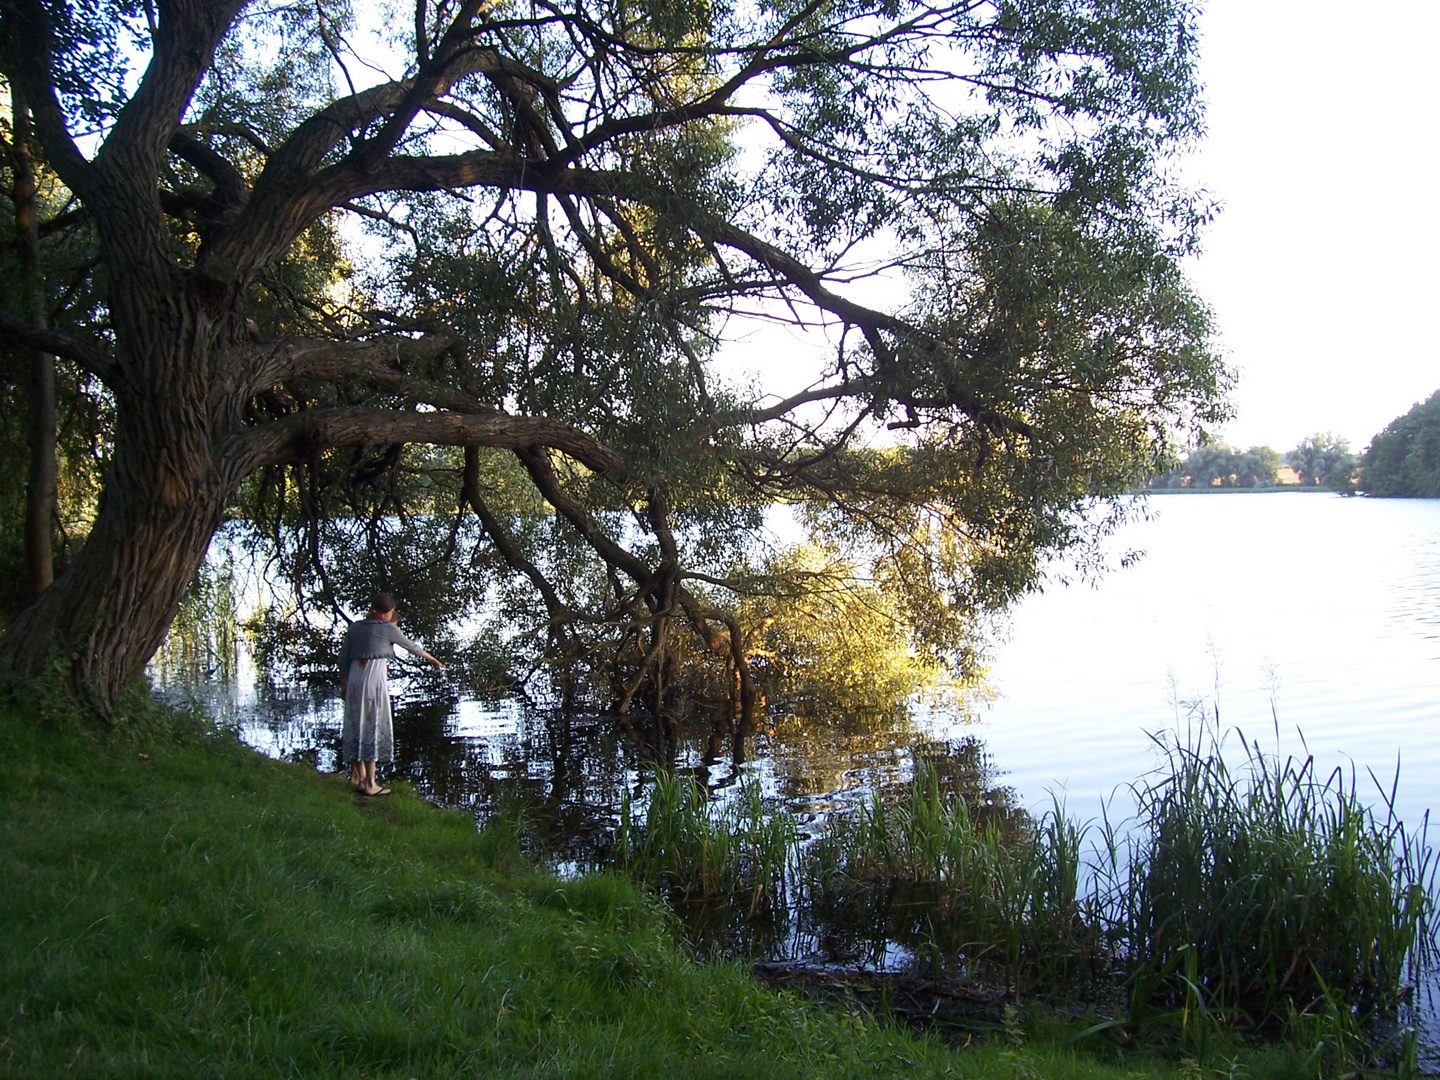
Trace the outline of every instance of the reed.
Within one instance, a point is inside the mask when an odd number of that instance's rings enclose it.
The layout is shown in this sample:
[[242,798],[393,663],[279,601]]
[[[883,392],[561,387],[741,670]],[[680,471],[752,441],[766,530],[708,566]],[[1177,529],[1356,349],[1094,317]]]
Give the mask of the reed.
[[851,956],[876,960],[895,942],[940,969],[1004,977],[1016,993],[1075,989],[1078,978],[1119,977],[1129,989],[1129,1016],[1093,1029],[1174,1027],[1188,1053],[1207,1061],[1222,1028],[1263,1029],[1309,1046],[1322,1064],[1380,1059],[1364,1034],[1371,1019],[1396,1009],[1406,986],[1435,955],[1435,860],[1422,830],[1409,833],[1395,815],[1393,786],[1379,814],[1359,799],[1354,774],[1317,775],[1313,759],[1279,758],[1246,741],[1238,769],[1228,763],[1215,726],[1189,739],[1159,737],[1165,760],[1153,775],[1133,785],[1137,812],[1120,827],[1105,819],[1093,832],[1070,819],[1058,802],[1039,819],[1019,826],[977,821],[961,791],[944,789],[932,764],[918,757],[909,790],[896,799],[876,790],[853,810],[830,818],[817,838],[805,845],[790,813],[766,806],[757,781],[744,779],[736,798],[717,804],[692,777],[659,772],[642,823],[624,802],[615,850],[618,862],[674,899],[720,904],[776,922],[792,910],[803,926]]
[[669,894],[691,902],[735,897],[751,912],[783,909],[798,835],[792,815],[768,812],[758,780],[742,778],[735,798],[723,803],[711,800],[708,791],[693,777],[658,769],[642,825],[636,819],[628,792],[623,795],[614,858],[632,874]]
[[812,919],[882,924],[903,944],[916,944],[942,962],[970,967],[988,963],[999,964],[1017,985],[1063,978],[1063,969],[1086,950],[1078,902],[1081,833],[1058,804],[1038,822],[1007,836],[995,822],[977,826],[967,802],[955,793],[942,793],[934,768],[919,759],[906,801],[889,807],[878,792],[850,814],[835,817],[803,859]]
[[1234,1023],[1261,1027],[1291,1024],[1340,1000],[1356,1016],[1370,1016],[1395,1008],[1412,968],[1435,957],[1435,862],[1423,830],[1408,833],[1393,811],[1393,785],[1382,816],[1359,799],[1354,772],[1318,775],[1313,759],[1264,754],[1256,743],[1243,741],[1243,760],[1232,770],[1216,727],[1204,725],[1189,739],[1158,737],[1165,765],[1133,788],[1137,815],[1123,840],[1107,824],[1102,831],[1088,907],[1105,926],[1110,947],[1131,973],[1132,1000],[1137,1011],[1178,1002],[1199,993],[1208,1009]]

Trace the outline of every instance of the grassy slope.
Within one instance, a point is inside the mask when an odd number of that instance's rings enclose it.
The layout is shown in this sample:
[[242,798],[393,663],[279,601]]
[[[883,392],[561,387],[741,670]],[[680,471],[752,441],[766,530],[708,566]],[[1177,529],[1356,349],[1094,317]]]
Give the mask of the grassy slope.
[[696,964],[675,946],[663,913],[629,883],[606,877],[559,883],[524,866],[503,834],[477,833],[469,817],[437,811],[405,793],[369,803],[354,799],[343,780],[261,757],[227,738],[192,736],[106,744],[80,733],[43,731],[31,722],[0,714],[0,748],[9,778],[0,820],[0,1076],[271,1077],[615,1076],[816,1077],[919,1075],[1097,1080],[1169,1073],[1166,1066],[1130,1059],[1123,1070],[1071,1052],[995,1045],[958,1052],[865,1018],[825,1011],[759,987],[738,966]]

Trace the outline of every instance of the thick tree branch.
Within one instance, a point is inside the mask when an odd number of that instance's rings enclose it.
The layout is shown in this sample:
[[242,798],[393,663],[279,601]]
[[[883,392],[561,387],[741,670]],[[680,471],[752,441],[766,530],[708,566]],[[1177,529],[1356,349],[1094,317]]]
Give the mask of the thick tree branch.
[[170,151],[194,167],[214,185],[214,201],[226,216],[232,216],[242,209],[248,196],[248,185],[239,170],[222,155],[201,141],[181,131],[176,131],[170,138],[168,146]]
[[609,564],[622,570],[642,587],[652,581],[655,575],[646,563],[611,539],[596,525],[593,519],[564,489],[556,476],[548,455],[533,444],[516,450],[516,455],[547,502],[571,523],[584,540]]
[[253,347],[234,364],[226,364],[227,369],[246,371],[247,377],[243,388],[248,397],[288,380],[298,378],[333,379],[348,377],[373,377],[404,374],[405,366],[432,358],[454,345],[455,339],[449,333],[427,333],[417,337],[385,336],[350,342],[319,339],[279,339]]
[[214,50],[247,0],[160,0],[160,16],[151,59],[133,95],[121,111],[95,162],[117,186],[142,193],[151,185],[161,166],[166,148],[177,130],[183,113],[213,59]]
[[0,333],[19,344],[69,359],[113,389],[119,389],[121,382],[119,367],[110,357],[96,351],[84,342],[61,331],[34,327],[7,312],[0,310]]
[[819,308],[867,330],[917,334],[921,332],[896,317],[852,301],[831,291],[817,273],[787,252],[735,226],[699,211],[677,196],[642,187],[631,174],[587,169],[552,169],[542,163],[490,151],[472,151],[463,154],[431,157],[395,156],[361,176],[344,163],[318,174],[308,217],[340,203],[390,190],[433,191],[482,186],[638,202],[654,210],[682,218],[697,236],[748,255],[784,283],[794,286]]
[[329,448],[414,443],[459,446],[487,446],[517,450],[541,446],[559,450],[592,471],[604,474],[621,472],[626,464],[620,455],[581,430],[555,420],[492,413],[469,415],[446,411],[416,412],[358,407],[335,407],[309,410],[244,431],[227,440],[218,457],[237,480],[261,467],[307,461]]
[[[378,166],[373,154],[361,157],[352,156],[316,175],[323,161],[347,138],[364,126],[406,107],[418,84],[414,79],[380,85],[336,101],[305,121],[274,151],[256,182],[245,209],[212,249],[204,270],[224,281],[276,259],[299,233],[325,211],[373,191],[385,190],[384,186],[368,189],[356,180]],[[505,69],[506,62],[492,50],[461,48],[427,76],[421,105],[445,94],[456,81],[471,74]],[[324,186],[326,195],[334,193],[335,184],[325,185],[320,178],[338,171],[349,171],[355,193],[328,199],[315,189]]]

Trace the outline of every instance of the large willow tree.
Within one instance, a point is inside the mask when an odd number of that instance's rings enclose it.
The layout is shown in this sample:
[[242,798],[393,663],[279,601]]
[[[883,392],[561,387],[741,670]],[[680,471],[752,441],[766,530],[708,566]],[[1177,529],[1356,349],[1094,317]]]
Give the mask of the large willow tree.
[[[604,624],[632,637],[642,675],[682,633],[733,665],[737,696],[750,699],[743,633],[726,593],[827,581],[825,574],[729,577],[712,527],[735,507],[802,502],[832,537],[854,543],[928,646],[942,651],[974,611],[1006,602],[1033,582],[1041,558],[1093,535],[1086,508],[1144,476],[1179,430],[1217,416],[1225,374],[1208,346],[1206,314],[1177,269],[1208,209],[1167,176],[1172,157],[1200,132],[1193,8],[1182,0],[766,0],[430,0],[353,9],[340,0],[274,5],[231,0],[1,0],[0,66],[16,103],[11,126],[67,193],[35,235],[86,245],[100,314],[67,326],[59,285],[50,282],[51,319],[0,312],[9,343],[78,365],[111,420],[102,498],[85,547],[0,637],[0,670],[21,681],[62,667],[76,690],[105,709],[157,649],[228,505],[298,469],[375,475],[415,443],[466,449],[455,482],[499,558],[534,591],[551,627]],[[724,378],[716,357],[742,314],[806,326],[831,344],[809,387],[784,399]],[[536,560],[497,503],[536,502],[606,579],[581,604],[562,560]],[[360,46],[378,25],[387,47]]]

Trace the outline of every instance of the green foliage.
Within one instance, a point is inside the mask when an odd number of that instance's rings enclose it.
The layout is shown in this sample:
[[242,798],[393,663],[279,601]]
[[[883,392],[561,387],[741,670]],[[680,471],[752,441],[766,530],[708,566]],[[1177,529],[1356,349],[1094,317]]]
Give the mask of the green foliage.
[[1326,487],[1349,494],[1353,491],[1353,475],[1357,462],[1347,439],[1337,437],[1330,433],[1318,433],[1306,438],[1285,456],[1286,464],[1290,465],[1299,476],[1302,484]]
[[[773,78],[790,141],[742,156],[740,120],[713,116],[610,143],[590,161],[666,193],[666,204],[572,202],[500,191],[480,215],[470,200],[438,194],[407,195],[403,211],[366,222],[386,254],[344,280],[408,325],[452,327],[465,346],[412,373],[513,412],[565,419],[624,454],[629,470],[619,483],[568,471],[569,494],[609,530],[660,483],[675,520],[681,566],[736,586],[699,590],[712,608],[740,616],[761,673],[835,684],[864,661],[883,659],[887,685],[973,669],[979,616],[1025,592],[1049,553],[1084,546],[1118,519],[1092,497],[1123,492],[1148,473],[1175,426],[1215,420],[1229,377],[1208,347],[1209,317],[1177,269],[1204,209],[1164,179],[1156,151],[1197,133],[1191,12],[1154,2],[1127,14],[1091,6],[946,14],[943,30],[898,35],[877,78],[842,64],[805,64]],[[709,219],[771,226],[767,237],[817,266],[832,263],[851,242],[886,235],[914,286],[913,333],[899,332],[881,356],[868,344],[827,361],[822,375],[855,388],[837,397],[849,429],[804,417],[754,426],[765,388],[728,385],[717,375],[718,328],[764,286],[700,238]],[[519,550],[578,618],[559,631],[524,573],[468,541],[450,567],[473,590],[496,587],[515,628],[516,671],[617,651],[602,631],[618,602],[604,563],[532,498],[513,498],[514,479],[487,453],[480,488]],[[664,56],[602,97],[609,113],[677,104],[726,79],[726,52],[787,12],[742,13],[727,4],[647,3],[639,23],[621,8],[592,16]],[[330,454],[303,469],[291,489],[322,492],[295,514],[352,514],[372,525],[321,529],[339,554],[322,577],[287,561],[295,588],[325,609],[364,589],[340,583],[359,551],[396,569],[415,540],[377,536],[376,516],[448,505],[417,493],[414,473],[386,468],[381,452]],[[781,499],[807,505],[820,542],[854,568],[848,585],[792,556],[784,569],[746,549],[761,506]],[[901,75],[941,47],[972,52],[991,94],[967,118]],[[517,25],[497,46],[570,85],[576,45],[549,28]],[[261,109],[261,65],[236,45],[226,61],[245,77],[207,82],[206,108]],[[863,37],[869,9],[847,4],[797,23],[809,49]],[[831,663],[806,646],[826,609],[873,633],[844,637]],[[513,122],[492,86],[473,86],[466,106],[503,134]],[[416,609],[446,604],[452,590],[440,578],[396,584]],[[354,403],[353,389],[306,386],[297,407]],[[1031,132],[1033,157],[1005,143],[1003,116]],[[857,451],[855,444],[894,423],[893,452]],[[441,467],[422,470],[452,499],[458,477]],[[1075,118],[1089,117],[1105,135],[1078,137]],[[1032,81],[1045,84],[1045,99],[1006,90]],[[648,536],[638,553],[654,565],[664,554]],[[1019,186],[1036,193],[1004,200],[985,193]],[[796,152],[796,137],[824,147],[822,155]]]
[[46,21],[51,38],[48,59],[56,95],[72,122],[82,131],[93,132],[112,122],[133,86],[133,63],[136,49],[146,37],[141,12],[148,10],[140,0],[83,0],[79,2],[47,3],[27,9],[8,7],[0,27],[0,54],[7,58],[7,73],[27,60],[35,62],[41,39],[32,11]]
[[1190,488],[1231,487],[1250,488],[1274,486],[1281,456],[1269,446],[1253,446],[1245,451],[1235,449],[1222,442],[1204,443],[1190,453],[1183,462],[1150,482],[1153,488]]
[[884,709],[944,677],[943,669],[933,657],[917,653],[899,595],[853,562],[842,559],[837,552],[812,544],[781,552],[762,568],[772,587],[740,602],[736,614],[747,631],[745,646],[755,672],[772,695],[782,695],[788,701],[806,699],[841,704],[854,710]]
[[1361,460],[1363,478],[1360,485],[1368,496],[1440,498],[1440,390],[1424,401],[1416,404],[1408,412],[1392,421],[1372,439]]
[[157,654],[155,662],[162,679],[168,679],[181,672],[191,678],[224,680],[233,679],[237,668],[240,648],[236,567],[232,559],[203,566],[183,597],[166,642]]

